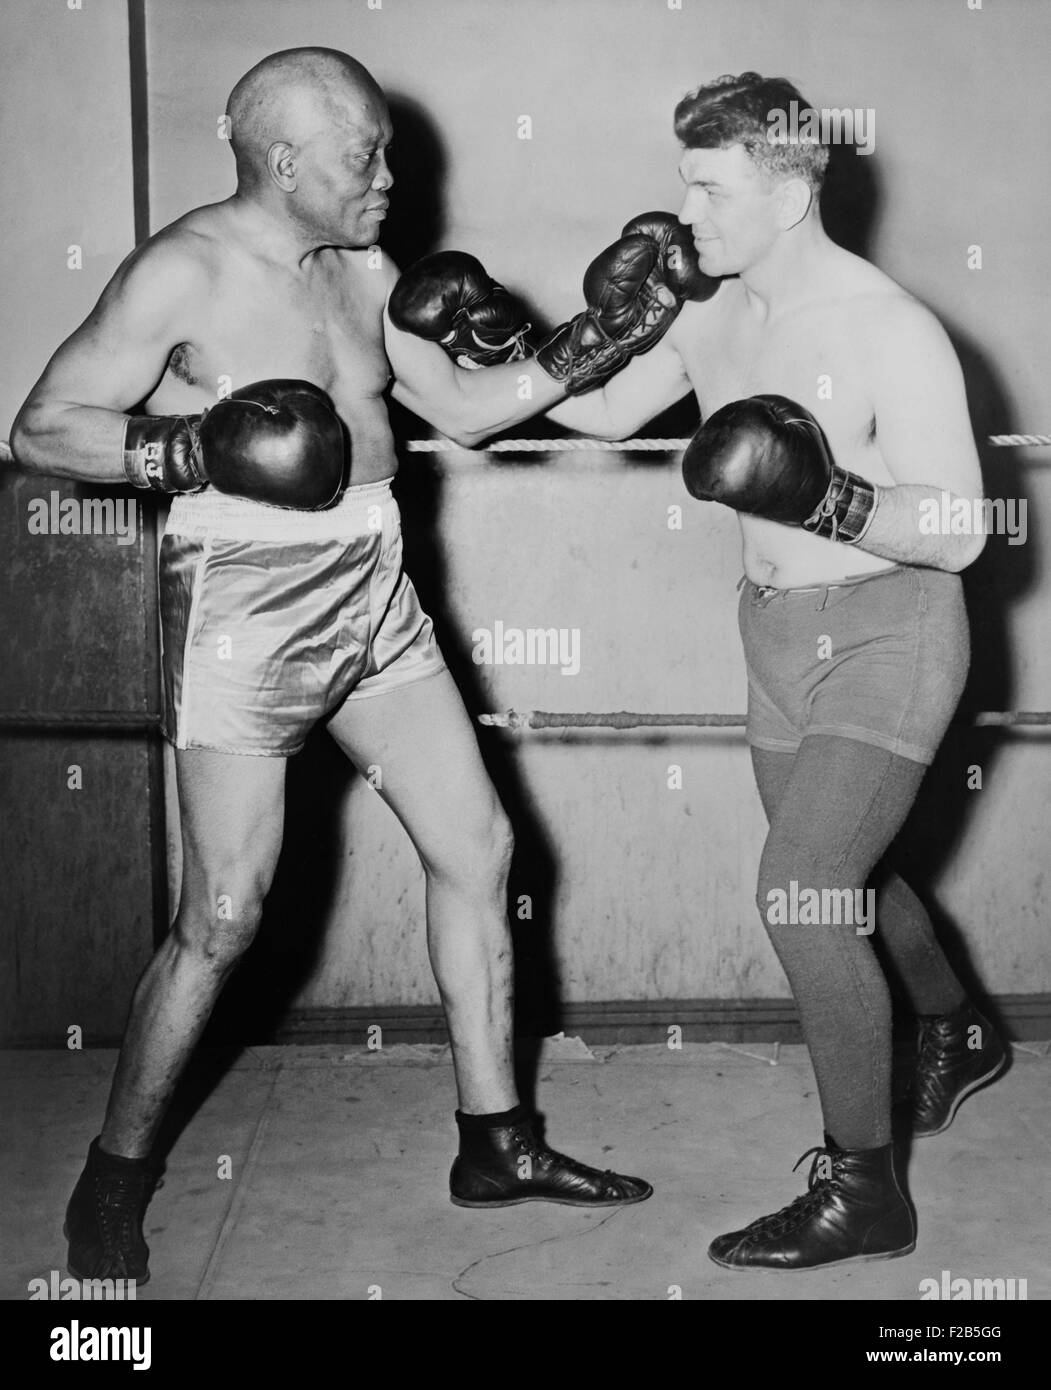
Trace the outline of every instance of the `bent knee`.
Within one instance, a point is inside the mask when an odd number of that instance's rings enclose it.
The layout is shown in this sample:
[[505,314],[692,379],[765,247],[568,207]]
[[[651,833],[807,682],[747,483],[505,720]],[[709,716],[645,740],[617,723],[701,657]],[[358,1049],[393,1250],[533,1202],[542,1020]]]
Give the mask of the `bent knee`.
[[234,964],[251,944],[257,934],[268,884],[229,882],[185,890],[173,929],[173,936],[179,948],[200,957],[205,964],[222,969]]
[[439,852],[425,857],[424,862],[428,874],[434,878],[477,886],[500,885],[507,880],[514,848],[514,838],[510,821],[498,806],[491,817],[449,840]]

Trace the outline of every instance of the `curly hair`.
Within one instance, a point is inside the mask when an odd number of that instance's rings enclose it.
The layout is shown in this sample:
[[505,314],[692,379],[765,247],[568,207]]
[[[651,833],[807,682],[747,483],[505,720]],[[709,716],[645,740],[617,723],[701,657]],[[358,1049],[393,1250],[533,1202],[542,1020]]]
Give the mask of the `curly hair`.
[[728,148],[739,143],[764,176],[776,178],[801,177],[816,191],[820,191],[830,155],[827,146],[813,140],[779,141],[772,138],[772,126],[777,112],[787,118],[794,101],[798,112],[812,109],[795,86],[785,78],[764,78],[752,70],[738,75],[725,75],[700,86],[683,97],[674,110],[675,134],[686,149]]

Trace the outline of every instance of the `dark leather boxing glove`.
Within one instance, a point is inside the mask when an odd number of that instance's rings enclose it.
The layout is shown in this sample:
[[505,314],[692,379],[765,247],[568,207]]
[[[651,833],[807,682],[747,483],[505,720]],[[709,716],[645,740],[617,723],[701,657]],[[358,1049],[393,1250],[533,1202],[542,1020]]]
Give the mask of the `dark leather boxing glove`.
[[584,293],[588,308],[558,329],[536,350],[537,364],[572,396],[599,387],[636,355],[649,351],[670,328],[686,299],[705,299],[714,294],[720,282],[700,273],[689,235],[670,214],[649,213],[629,221],[621,238],[592,261],[584,276]]
[[492,280],[476,258],[462,251],[444,251],[424,257],[409,268],[399,279],[389,299],[388,312],[395,327],[440,344],[459,367],[474,368],[523,359],[526,354],[525,335],[531,325],[525,322],[521,306],[503,286]]
[[627,223],[622,231],[622,236],[640,234],[650,236],[658,244],[661,270],[664,282],[680,302],[709,300],[721,285],[721,279],[708,276],[700,270],[690,231],[671,214],[658,211],[639,215]]
[[166,492],[196,492],[208,482],[222,492],[282,508],[316,510],[327,507],[339,493],[344,467],[343,427],[326,394],[309,382],[294,380],[267,380],[237,390],[201,414],[184,416],[133,416],[126,419],[123,452],[124,472],[134,486]]
[[682,458],[684,484],[695,499],[719,501],[735,510],[806,529],[816,535],[849,544],[858,543],[866,533],[876,506],[875,485],[835,464],[818,421],[806,409],[783,396],[766,394],[727,404],[700,426]]

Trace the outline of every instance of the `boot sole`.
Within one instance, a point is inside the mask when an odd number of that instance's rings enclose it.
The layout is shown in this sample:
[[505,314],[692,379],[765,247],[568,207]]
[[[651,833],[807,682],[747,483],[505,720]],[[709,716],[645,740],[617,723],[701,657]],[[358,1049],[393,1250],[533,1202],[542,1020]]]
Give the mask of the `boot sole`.
[[[70,1276],[82,1281],[92,1281],[94,1276],[84,1274],[75,1269],[72,1261],[67,1255],[67,1271]],[[134,1278],[136,1289],[143,1286],[149,1282],[150,1276],[148,1269],[143,1276]],[[68,1227],[63,1225],[63,1237],[69,1242]]]
[[476,1209],[502,1208],[532,1202],[541,1202],[585,1208],[612,1208],[631,1205],[647,1200],[652,1194],[652,1190],[636,1197],[622,1199],[597,1201],[575,1199],[550,1195],[540,1195],[484,1201],[476,1201],[450,1196],[451,1203],[463,1208]]
[[957,1095],[943,1124],[937,1130],[913,1130],[913,1137],[917,1139],[932,1137],[943,1132],[950,1127],[961,1104],[975,1092],[993,1081],[1002,1073],[1006,1066],[1008,1058],[1006,1051],[998,1062],[989,1072],[973,1081]]
[[836,1260],[813,1265],[793,1266],[741,1265],[723,1261],[708,1253],[708,1258],[718,1266],[737,1272],[786,1274],[791,1273],[808,1273],[854,1263],[871,1262],[896,1258],[911,1254],[915,1249],[916,1243],[914,1239],[910,1244],[895,1251],[849,1256]]

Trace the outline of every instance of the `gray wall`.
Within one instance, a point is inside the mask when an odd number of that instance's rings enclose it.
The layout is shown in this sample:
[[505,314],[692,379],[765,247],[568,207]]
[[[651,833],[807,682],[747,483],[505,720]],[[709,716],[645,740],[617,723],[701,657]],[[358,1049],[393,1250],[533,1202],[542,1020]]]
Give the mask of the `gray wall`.
[[[1006,0],[970,12],[963,0],[684,0],[681,12],[658,0],[386,0],[379,12],[345,0],[295,4],[273,0],[149,3],[152,225],[231,191],[233,162],[215,127],[232,82],[269,50],[312,42],[348,49],[367,64],[392,95],[396,114],[395,191],[388,241],[403,259],[444,244],[472,250],[551,322],[578,308],[581,271],[633,212],[679,204],[671,108],[689,86],[745,67],[791,76],[815,105],[875,107],[876,155],[843,164],[833,219],[839,234],[931,305],[955,337],[967,374],[976,431],[1048,429],[1047,278],[1039,270],[1048,221],[1045,125],[1040,116],[1051,28],[1046,5]],[[742,710],[745,692],[734,614],[740,563],[735,521],[714,508],[690,508],[682,533],[666,529],[666,506],[684,500],[674,460],[630,461],[596,455],[494,465],[462,455],[436,463],[411,455],[400,492],[414,534],[410,560],[473,709]],[[570,1000],[769,997],[788,993],[751,901],[764,826],[743,745],[736,735],[505,735],[481,735],[523,844],[515,887],[536,897],[537,917],[519,930],[520,959]],[[315,1006],[428,1003],[436,998],[423,947],[421,876],[410,846],[376,797],[342,774],[323,738],[293,766],[292,805],[298,809],[271,914],[266,961],[298,984],[297,1003]],[[923,882],[952,924],[949,935],[991,992],[1051,989],[1045,931],[1050,745],[1036,736],[950,738],[917,816]],[[1029,498],[1031,535],[1025,548],[994,543],[968,580],[976,636],[972,707],[1046,708],[1051,702],[1044,515],[1051,492],[1046,453],[986,450],[987,491]],[[83,63],[71,53],[41,74],[81,111],[56,138],[34,131],[34,149],[62,143],[66,161],[20,211],[21,240],[1,249],[26,286],[27,327],[0,346],[12,411],[48,345],[78,316],[45,250],[57,220],[87,215],[66,189],[77,161],[112,160],[118,141],[100,138],[94,108],[125,94],[123,69]],[[469,660],[469,633],[494,623],[581,628],[584,670],[573,679],[539,668],[476,669]],[[96,244],[101,279],[130,241],[130,214]],[[983,790],[965,791],[965,769],[983,765]],[[684,790],[666,790],[668,764],[683,765]],[[982,244],[984,269],[967,270],[967,247]],[[533,117],[533,141],[515,138],[519,115]]]
[[[1032,113],[1044,82],[1051,15],[1029,2],[969,12],[961,0],[913,0],[686,1],[679,13],[660,0],[388,1],[380,12],[345,4],[226,3],[220,25],[210,4],[151,6],[154,213],[158,222],[230,189],[230,155],[213,133],[228,88],[244,68],[272,49],[312,42],[348,49],[366,63],[396,100],[395,188],[389,238],[406,255],[445,245],[469,248],[552,321],[578,308],[581,270],[628,216],[653,206],[678,209],[677,148],[669,126],[675,100],[697,82],[748,67],[790,75],[814,104],[876,108],[876,154],[853,161],[841,200],[867,210],[868,249],[874,261],[939,311],[961,344],[978,428],[1047,428],[1047,277],[1035,277],[1048,216],[1043,125]],[[736,522],[714,509],[689,509],[684,532],[667,530],[666,505],[683,500],[674,460],[645,464],[578,456],[530,467],[462,460],[410,465],[402,505],[429,532],[416,561],[474,708],[742,710],[745,697],[733,589],[740,573]],[[662,738],[520,735],[493,767],[525,842],[515,888],[538,895],[539,919],[519,934],[557,974],[565,999],[773,996],[787,991],[751,901],[764,824],[740,738],[707,734]],[[1051,987],[1044,932],[1048,903],[1043,871],[1051,749],[1040,739],[977,737],[948,751],[924,824],[925,875],[990,990],[1021,993]],[[399,828],[372,794],[337,783],[339,871],[331,910],[300,897],[326,919],[322,955],[304,973],[300,1004],[426,1003],[436,998],[423,944],[420,872]],[[1033,533],[1026,549],[1000,547],[975,574],[979,705],[1046,708],[1051,676],[1040,576],[1048,540],[1039,520],[1051,491],[1048,473],[990,452],[990,493],[1004,477],[1030,495]],[[584,662],[578,678],[526,667],[477,671],[467,657],[469,633],[500,618],[510,625],[580,627]],[[964,791],[964,768],[977,760],[987,768],[982,792]],[[666,790],[668,764],[684,766],[684,790]],[[982,244],[984,269],[967,270],[967,247]],[[533,117],[532,142],[515,138],[520,114]],[[840,222],[861,245],[865,228],[849,217]],[[944,845],[943,822],[961,835]]]
[[[0,745],[2,832],[0,842],[0,1030],[24,1039],[64,1043],[67,1026],[79,1024],[87,1044],[111,1037],[122,1027],[132,986],[151,950],[152,903],[148,756],[141,738],[106,739],[71,730],[61,734],[3,735]],[[0,433],[6,439],[15,412],[54,349],[79,324],[134,241],[126,6],[122,3],[89,4],[82,11],[22,0],[5,5],[0,20],[0,98],[8,183],[0,208],[0,270],[5,310],[0,349]],[[60,710],[75,708],[144,709],[153,676],[148,668],[146,555],[141,529],[134,545],[119,545],[111,535],[31,535],[27,529],[30,503],[58,491],[63,499],[105,494],[101,490],[0,469],[0,652],[0,707]],[[83,269],[67,268],[69,247],[82,248]],[[70,790],[68,768],[82,768],[83,789]]]

